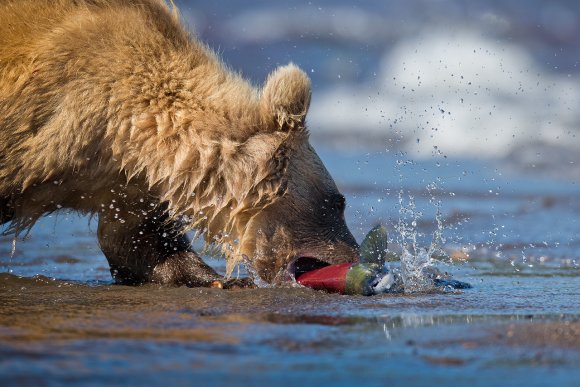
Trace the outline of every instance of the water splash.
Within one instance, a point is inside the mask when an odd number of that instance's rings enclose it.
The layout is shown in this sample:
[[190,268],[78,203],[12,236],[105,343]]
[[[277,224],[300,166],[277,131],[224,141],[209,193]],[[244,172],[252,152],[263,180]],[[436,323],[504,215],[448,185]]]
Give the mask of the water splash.
[[428,248],[420,246],[418,239],[422,235],[418,230],[418,222],[423,214],[416,207],[414,196],[409,195],[409,202],[405,204],[402,191],[399,192],[399,220],[396,228],[398,233],[397,240],[402,249],[400,264],[400,270],[405,292],[408,293],[432,291],[437,288],[435,280],[441,278],[442,274],[435,266],[435,261],[432,256],[445,254],[442,248],[444,242],[443,233],[443,223],[441,219],[440,201],[435,201],[432,191],[437,187],[431,184],[428,188],[431,195],[431,202],[437,208],[436,217],[437,227],[433,234],[431,243]]
[[258,288],[270,288],[274,286],[265,281],[261,278],[251,259],[248,256],[244,255],[242,257],[242,262],[248,274],[254,283]]

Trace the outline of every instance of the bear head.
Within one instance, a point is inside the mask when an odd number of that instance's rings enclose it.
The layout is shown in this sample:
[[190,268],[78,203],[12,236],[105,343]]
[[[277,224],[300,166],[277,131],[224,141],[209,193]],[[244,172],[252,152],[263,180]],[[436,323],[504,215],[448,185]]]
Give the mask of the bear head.
[[311,95],[310,81],[306,74],[291,63],[274,71],[268,78],[262,90],[259,103],[259,111],[263,130],[277,138],[264,152],[269,158],[264,178],[254,188],[257,194],[268,198],[263,208],[252,214],[244,225],[243,232],[239,235],[240,253],[248,258],[260,277],[268,282],[279,282],[313,269],[330,264],[358,261],[358,246],[345,222],[345,198],[339,191],[334,181],[309,142],[305,121]]

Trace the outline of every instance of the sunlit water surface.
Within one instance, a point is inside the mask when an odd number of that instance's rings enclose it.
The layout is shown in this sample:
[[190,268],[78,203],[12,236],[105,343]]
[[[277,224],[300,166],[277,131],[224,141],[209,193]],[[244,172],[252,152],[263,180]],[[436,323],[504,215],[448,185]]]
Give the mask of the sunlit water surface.
[[[95,222],[71,213],[43,218],[26,238],[17,240],[13,251],[12,237],[3,237],[0,244],[0,384],[39,383],[57,384],[74,381],[86,383],[147,384],[168,381],[188,383],[194,380],[219,384],[268,382],[284,385],[330,383],[352,384],[362,382],[371,385],[422,383],[519,384],[540,385],[544,382],[573,385],[579,376],[580,346],[580,275],[577,260],[578,245],[577,220],[580,210],[578,186],[573,183],[504,172],[499,165],[459,160],[411,161],[405,154],[340,152],[317,143],[320,153],[348,200],[347,219],[359,242],[376,222],[388,226],[391,253],[406,255],[410,269],[430,264],[474,285],[472,289],[450,292],[425,292],[364,297],[335,295],[299,288],[229,291],[149,286],[135,288],[112,285],[106,261],[95,242]],[[222,260],[207,258],[220,271],[226,269]],[[436,249],[437,260],[431,260],[427,251]]]

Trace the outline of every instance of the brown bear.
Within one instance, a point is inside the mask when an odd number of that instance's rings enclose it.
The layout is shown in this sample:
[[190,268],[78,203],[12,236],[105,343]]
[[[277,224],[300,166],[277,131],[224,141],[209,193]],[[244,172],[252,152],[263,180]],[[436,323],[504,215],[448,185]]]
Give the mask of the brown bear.
[[204,235],[206,243],[220,245],[227,258],[227,275],[245,256],[262,279],[270,283],[288,279],[290,275],[324,265],[358,260],[357,244],[344,221],[345,200],[309,142],[305,119],[311,95],[309,78],[293,64],[276,69],[259,90],[222,64],[215,54],[190,34],[182,24],[175,6],[160,0],[4,0],[0,5],[0,222],[9,234],[29,229],[39,217],[62,208],[98,215],[98,239],[116,282],[127,284],[155,283],[204,287],[223,279],[194,252],[184,232],[194,229]]

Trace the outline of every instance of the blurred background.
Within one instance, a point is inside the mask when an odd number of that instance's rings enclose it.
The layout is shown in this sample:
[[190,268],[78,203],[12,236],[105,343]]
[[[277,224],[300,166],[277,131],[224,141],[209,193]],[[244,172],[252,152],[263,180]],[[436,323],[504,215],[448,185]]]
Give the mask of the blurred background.
[[181,0],[177,2],[191,29],[220,54],[226,63],[259,85],[275,67],[293,61],[308,73],[313,83],[313,96],[309,122],[314,141],[346,150],[358,149],[404,151],[414,158],[423,159],[441,155],[456,158],[496,160],[522,170],[565,177],[580,176],[580,166],[578,162],[580,110],[579,64],[580,60],[580,1],[502,0],[472,1],[445,0],[389,1],[242,1],[229,0],[214,2]]

